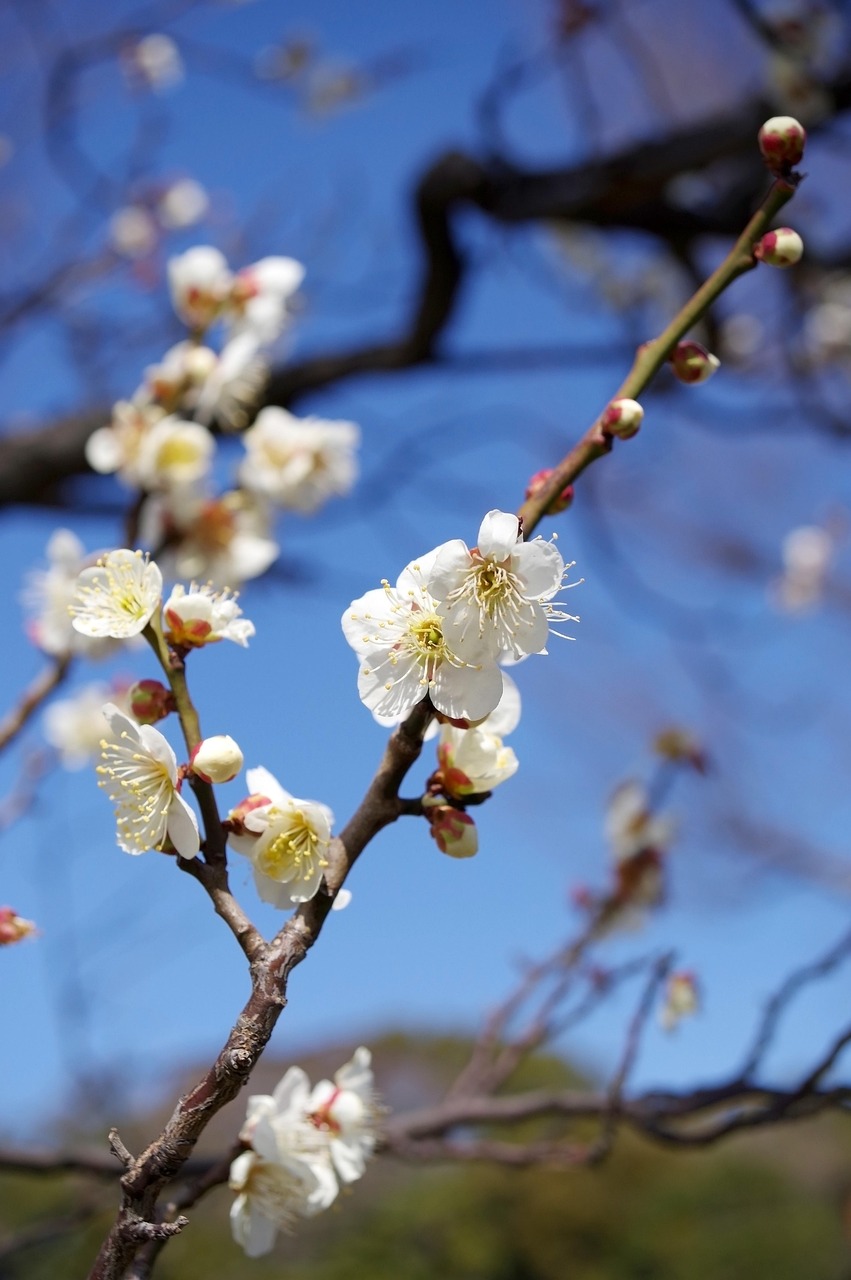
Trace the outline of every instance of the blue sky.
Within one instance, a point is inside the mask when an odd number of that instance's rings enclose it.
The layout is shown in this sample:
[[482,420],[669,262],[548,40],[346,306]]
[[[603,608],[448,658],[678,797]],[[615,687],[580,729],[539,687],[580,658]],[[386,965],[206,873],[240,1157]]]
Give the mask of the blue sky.
[[[672,796],[681,834],[671,858],[669,902],[640,934],[614,938],[598,950],[601,964],[672,947],[701,978],[706,1010],[671,1038],[649,1027],[634,1084],[704,1082],[735,1065],[763,1002],[785,973],[840,936],[848,906],[839,893],[768,871],[729,842],[729,815],[745,813],[848,860],[847,616],[839,597],[811,617],[786,619],[771,607],[768,588],[787,529],[851,507],[843,447],[807,432],[794,416],[766,413],[745,378],[726,371],[691,399],[649,397],[647,427],[582,481],[574,508],[551,525],[584,582],[568,598],[581,619],[574,636],[518,670],[525,716],[513,740],[521,771],[477,813],[482,852],[469,863],[444,858],[413,819],[382,833],[354,870],[352,907],[331,919],[319,945],[295,975],[272,1049],[283,1056],[338,1037],[364,1039],[388,1026],[471,1029],[508,988],[521,960],[542,956],[578,927],[569,887],[604,883],[608,863],[601,822],[609,793],[623,777],[647,775],[649,739],[668,722],[687,724],[705,741],[714,766],[707,779],[685,779]],[[228,732],[293,793],[329,803],[341,824],[359,801],[386,738],[355,696],[356,663],[338,628],[347,603],[447,537],[473,541],[485,510],[518,506],[527,476],[556,457],[599,411],[627,368],[633,333],[565,262],[546,229],[496,230],[471,216],[462,222],[467,248],[482,265],[445,339],[451,351],[604,342],[615,356],[532,372],[427,370],[354,380],[315,394],[300,410],[357,421],[363,430],[362,485],[315,519],[281,524],[285,577],[249,585],[242,601],[258,632],[247,653],[226,644],[193,657],[190,676],[205,732]],[[547,10],[517,3],[340,4],[207,6],[168,27],[183,49],[189,75],[160,105],[171,123],[139,183],[191,174],[214,198],[209,221],[168,248],[211,239],[241,261],[283,252],[306,262],[305,312],[294,339],[295,356],[387,333],[405,312],[416,265],[408,211],[410,184],[441,148],[478,145],[475,103],[504,51],[540,47]],[[114,847],[111,809],[87,773],[51,775],[32,810],[3,838],[4,899],[40,923],[40,940],[3,952],[4,1021],[17,1050],[0,1060],[0,1132],[32,1135],[84,1074],[115,1075],[131,1098],[157,1090],[179,1062],[215,1053],[248,992],[242,957],[194,882],[156,855],[130,860]],[[73,367],[68,327],[46,319],[13,336],[0,372],[7,423],[130,392],[169,324],[161,279],[142,289],[126,274],[105,295],[83,292],[78,314],[109,314],[120,336],[89,381]],[[38,82],[25,36],[6,15],[18,61],[8,54],[0,126],[17,147],[0,177],[0,211],[12,229],[18,288],[33,277],[76,198],[47,161],[34,120]],[[359,105],[321,122],[304,114],[279,89],[245,87],[236,73],[260,48],[306,31],[331,55],[357,63],[396,49],[411,50],[413,69]],[[9,607],[0,694],[8,706],[42,663],[21,630],[17,594],[57,523],[71,523],[90,550],[118,542],[117,489],[104,482],[84,492],[114,506],[103,514],[10,510],[0,514],[0,576]],[[512,145],[538,161],[577,158],[588,145],[559,81],[546,77],[509,113]],[[82,136],[93,157],[115,168],[132,117],[118,71],[106,61],[84,77]],[[803,1068],[836,1026],[842,974],[802,998],[771,1062],[778,1075]],[[602,1072],[615,1061],[638,990],[629,987],[562,1047]],[[625,69],[600,45],[591,64],[621,74],[633,129],[653,131],[654,113]],[[233,887],[267,933],[281,918],[259,902],[238,858]],[[730,573],[716,554],[721,539],[738,540],[754,552],[756,569]],[[711,41],[719,93],[741,84],[741,66],[720,61],[721,19]],[[632,275],[644,269],[646,246],[624,239],[613,266]],[[98,6],[81,4],[69,42],[100,32]],[[126,653],[105,672],[155,675],[145,653]],[[101,243],[109,210],[85,207],[85,245]],[[2,794],[15,784],[21,752],[0,761]],[[771,309],[770,282],[763,300],[742,285],[736,306]],[[672,56],[694,37],[670,33]],[[227,805],[245,792],[236,782],[222,792]],[[428,748],[410,791],[429,773]],[[77,671],[73,688],[105,671]],[[644,6],[657,24],[666,6]],[[38,742],[37,723],[19,746]]]

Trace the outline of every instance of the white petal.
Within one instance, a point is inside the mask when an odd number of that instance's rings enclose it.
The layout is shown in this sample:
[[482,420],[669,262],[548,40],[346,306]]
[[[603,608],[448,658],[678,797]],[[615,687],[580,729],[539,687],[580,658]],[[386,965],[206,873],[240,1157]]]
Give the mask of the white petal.
[[526,592],[530,597],[549,599],[560,587],[565,567],[563,558],[554,544],[539,538],[529,543],[518,546],[515,551],[513,569],[525,586]]
[[501,564],[515,551],[519,533],[519,522],[516,516],[511,513],[502,512],[496,509],[487,513],[481,524],[478,537],[478,549],[483,558],[492,558]]
[[286,808],[293,798],[269,771],[263,767],[256,767],[246,771],[246,777],[250,794],[264,795],[276,806]]
[[427,584],[428,590],[438,603],[443,600],[458,586],[464,575],[470,568],[472,562],[468,547],[462,540],[456,539],[446,543],[440,548],[428,577]]
[[194,812],[180,795],[175,792],[169,809],[167,825],[168,834],[179,855],[186,859],[195,858],[199,851],[200,843],[197,819]]
[[496,708],[502,694],[502,675],[495,663],[484,663],[481,667],[457,668],[444,663],[438,669],[431,693],[432,702],[439,711],[453,719],[462,719],[476,720],[481,719]]

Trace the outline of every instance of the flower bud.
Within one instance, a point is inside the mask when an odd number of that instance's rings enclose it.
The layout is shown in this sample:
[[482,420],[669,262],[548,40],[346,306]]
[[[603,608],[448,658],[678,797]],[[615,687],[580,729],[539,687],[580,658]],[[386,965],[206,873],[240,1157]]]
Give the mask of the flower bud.
[[157,679],[143,679],[134,684],[128,694],[128,703],[131,714],[138,723],[151,725],[155,724],[177,709],[172,692]]
[[800,235],[791,228],[783,227],[766,233],[754,248],[754,256],[770,265],[783,268],[794,265],[800,260],[803,254],[804,246]]
[[478,838],[474,820],[466,813],[447,805],[437,805],[428,809],[428,816],[431,834],[442,852],[454,858],[466,858],[474,856],[478,850]]
[[627,398],[613,400],[608,406],[601,417],[600,424],[604,434],[616,436],[622,439],[628,439],[637,434],[644,416],[644,411],[642,407],[637,401]]
[[232,780],[242,768],[244,760],[242,752],[237,743],[228,735],[215,735],[201,741],[192,751],[190,761],[192,771],[206,783],[222,783]]
[[214,351],[203,345],[193,345],[184,355],[184,369],[186,378],[193,383],[199,384],[204,382],[214,371],[218,363],[218,357]]
[[31,921],[18,916],[12,908],[8,906],[0,907],[0,946],[13,944],[20,941],[36,932],[36,925]]
[[709,769],[709,761],[704,747],[689,731],[676,727],[671,727],[660,732],[653,743],[653,750],[664,759],[674,763],[687,765],[704,775]]
[[[546,509],[545,514],[554,515],[562,512],[570,506],[574,497],[574,489],[572,485],[568,485],[552,500]],[[553,468],[545,468],[537,472],[530,478],[525,491],[526,500],[536,497],[542,488],[546,485],[553,473]]]
[[806,140],[806,131],[799,121],[789,116],[777,116],[771,118],[764,123],[759,131],[758,140],[760,151],[768,166],[775,173],[784,173],[800,163],[803,157]]
[[704,382],[710,378],[720,366],[720,360],[708,351],[700,344],[692,340],[685,340],[678,343],[669,358],[675,376],[684,384],[695,384]]

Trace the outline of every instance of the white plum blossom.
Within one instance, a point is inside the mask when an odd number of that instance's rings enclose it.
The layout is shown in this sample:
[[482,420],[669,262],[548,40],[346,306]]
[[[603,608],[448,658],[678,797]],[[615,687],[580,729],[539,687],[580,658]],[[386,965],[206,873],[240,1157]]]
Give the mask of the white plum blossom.
[[246,1121],[239,1135],[252,1149],[237,1158],[231,1168],[230,1186],[239,1193],[231,1213],[233,1235],[249,1256],[258,1256],[270,1250],[279,1229],[289,1230],[297,1217],[309,1217],[331,1206],[339,1191],[339,1182],[349,1184],[360,1178],[375,1147],[378,1108],[374,1091],[370,1051],[360,1046],[348,1063],[335,1073],[334,1080],[322,1080],[312,1089],[304,1069],[294,1066],[287,1071],[272,1095],[253,1095],[248,1101]]
[[251,331],[263,345],[274,342],[289,324],[288,302],[298,289],[304,278],[306,268],[292,257],[272,256],[260,260],[238,272],[233,282],[229,302],[229,318],[234,329]]
[[260,411],[254,423],[242,437],[247,453],[239,472],[240,483],[249,490],[262,494],[282,507],[310,514],[330,497],[343,495],[350,490],[357,476],[356,452],[360,437],[359,429],[354,423],[342,421],[325,421],[317,418],[299,419],[281,407],[271,406]]
[[156,32],[143,37],[136,42],[128,56],[128,65],[131,73],[140,78],[151,89],[156,93],[163,92],[178,84],[184,77],[184,67],[178,46],[172,38],[164,33]]
[[820,603],[824,596],[831,565],[836,551],[834,538],[826,528],[816,525],[804,525],[791,530],[784,538],[782,546],[783,574],[773,583],[774,598],[779,607],[789,613],[802,613]]
[[159,559],[167,578],[206,580],[215,587],[232,588],[265,572],[278,556],[279,547],[270,537],[270,516],[265,506],[242,491],[229,491],[215,499],[191,488],[151,496],[144,505],[140,517],[140,535],[143,542],[157,546],[167,544]]
[[164,416],[163,409],[158,404],[147,403],[142,397],[129,401],[119,401],[114,405],[110,424],[95,430],[86,442],[85,451],[86,460],[93,470],[101,474],[118,474],[125,483],[136,487],[139,483],[136,465],[143,440],[147,434]]
[[207,213],[209,206],[209,198],[203,186],[194,179],[186,178],[178,180],[170,185],[159,199],[157,206],[157,216],[162,226],[170,230],[186,228],[199,222]]
[[186,486],[204,478],[211,469],[215,447],[213,436],[205,426],[183,420],[175,416],[168,416],[157,422],[141,438],[134,468],[136,483],[147,490]]
[[158,566],[139,551],[120,549],[101,557],[96,566],[84,570],[78,577],[74,597],[70,607],[74,628],[83,635],[99,638],[125,639],[141,633],[159,606],[162,594],[162,575]]
[[258,353],[261,345],[256,336],[248,331],[233,336],[223,347],[214,366],[198,389],[194,399],[196,420],[207,423],[214,417],[223,429],[237,429],[245,426],[268,378],[268,366]]
[[[503,738],[515,730],[521,718],[521,699],[519,690],[516,684],[506,671],[501,670],[503,689],[501,698],[494,710],[473,725],[469,723],[454,723],[453,727],[462,729],[474,727]],[[424,735],[424,742],[432,739],[439,733],[443,724],[448,723],[444,717],[436,716],[429,725]]]
[[505,653],[516,659],[535,653],[545,652],[550,620],[570,617],[549,603],[560,589],[566,566],[554,543],[539,538],[524,543],[517,516],[493,509],[486,515],[480,527],[477,546],[471,550],[459,539],[444,544],[439,550],[427,578],[426,586],[445,618],[444,632],[448,642],[463,653],[471,646],[484,647],[495,657]]
[[121,712],[114,704],[106,703],[104,711],[111,736],[102,742],[101,763],[98,767],[99,783],[116,806],[117,842],[123,851],[135,855],[154,849],[162,850],[168,840],[182,858],[191,859],[198,855],[200,845],[197,820],[193,811],[179,793],[177,764],[174,752],[164,736],[150,725],[138,725]]
[[44,652],[57,657],[73,654],[94,658],[102,657],[114,647],[109,639],[94,639],[74,629],[70,608],[75,598],[79,575],[89,561],[81,542],[69,529],[58,529],[50,537],[46,550],[49,566],[46,570],[35,570],[28,575],[22,599],[31,616],[27,624],[29,638]]
[[117,703],[116,692],[103,683],[95,682],[85,686],[72,696],[55,701],[46,707],[42,720],[43,733],[48,743],[58,751],[62,766],[69,770],[78,770],[86,765],[99,754],[102,741],[109,728],[104,712],[104,704],[111,698]]
[[188,591],[180,583],[175,586],[163,607],[166,638],[171,644],[186,647],[199,647],[222,640],[229,640],[244,647],[255,633],[254,623],[244,617],[234,595],[226,590],[217,592],[210,584],[199,586],[193,582]]
[[311,1163],[283,1150],[269,1118],[260,1115],[252,1131],[252,1149],[242,1153],[231,1163],[229,1185],[237,1194],[230,1213],[231,1228],[235,1240],[249,1257],[259,1257],[271,1251],[279,1231],[290,1231],[298,1217],[311,1216],[327,1206],[322,1202],[326,1187],[319,1182]]
[[329,864],[328,854],[334,817],[330,809],[319,802],[294,798],[264,767],[247,770],[251,807],[244,805],[239,832],[231,832],[230,842],[234,849],[251,860],[257,891],[263,900],[281,908],[309,901],[318,892],[324,872]]
[[636,780],[623,782],[614,792],[609,802],[605,820],[605,829],[615,863],[620,864],[648,850],[663,854],[668,848],[676,835],[676,824],[672,818],[665,814],[655,815],[650,806],[650,800],[644,786]]
[[463,656],[446,632],[445,614],[426,587],[442,546],[409,564],[401,573],[394,588],[387,582],[353,602],[342,618],[343,635],[359,657],[358,691],[362,700],[380,724],[394,725],[428,694],[436,710],[451,719],[480,720],[495,708],[503,693],[502,676],[493,653],[486,643],[473,635],[465,642]]
[[700,995],[695,975],[689,971],[681,971],[670,974],[665,987],[664,1001],[659,1011],[659,1022],[662,1029],[668,1032],[675,1030],[684,1018],[695,1015],[700,1010]]
[[223,253],[210,246],[195,246],[184,253],[170,259],[168,263],[168,277],[173,305],[179,317],[192,329],[204,330],[217,320],[227,302],[233,282],[233,277]]
[[118,209],[109,221],[109,232],[110,240],[117,253],[130,259],[145,257],[153,251],[158,242],[158,228],[148,209],[138,205],[130,205]]

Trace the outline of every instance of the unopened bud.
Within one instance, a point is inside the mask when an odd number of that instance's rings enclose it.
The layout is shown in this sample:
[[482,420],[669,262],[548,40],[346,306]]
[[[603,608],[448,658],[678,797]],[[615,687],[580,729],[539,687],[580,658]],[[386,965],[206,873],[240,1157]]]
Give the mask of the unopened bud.
[[143,679],[134,684],[128,694],[130,712],[138,723],[151,725],[160,721],[177,708],[171,691],[156,679]]
[[478,850],[478,838],[474,820],[466,813],[447,805],[437,805],[427,809],[431,834],[441,851],[449,856],[460,859],[474,856]]
[[806,131],[799,121],[789,116],[777,116],[771,118],[764,123],[759,131],[758,140],[760,151],[768,166],[773,172],[782,174],[799,164],[803,157],[806,141]]
[[636,435],[639,430],[644,414],[643,408],[637,401],[627,398],[613,400],[608,406],[601,417],[600,424],[604,434],[613,435],[626,440]]
[[36,925],[32,921],[22,918],[9,906],[0,907],[0,946],[14,944],[35,933]]
[[654,751],[664,759],[675,763],[688,765],[704,775],[710,766],[707,755],[701,743],[688,731],[677,727],[672,727],[659,732],[653,744]]
[[802,258],[804,246],[800,235],[791,228],[783,227],[766,233],[754,248],[754,256],[770,265],[783,268],[794,265]]
[[720,360],[708,351],[698,342],[691,340],[685,340],[678,343],[669,358],[674,373],[681,382],[688,384],[695,384],[707,381],[720,367]]
[[254,810],[272,804],[271,798],[261,793],[253,793],[247,797],[236,806],[228,812],[226,822],[227,828],[235,835],[258,834],[251,831],[245,826],[245,817]]
[[223,783],[232,780],[242,768],[244,760],[243,754],[237,743],[228,735],[215,735],[201,741],[192,751],[190,761],[192,771],[206,783]]
[[[551,501],[546,510],[545,514],[554,515],[564,511],[571,505],[574,497],[574,489],[572,485],[568,485],[555,497]],[[535,497],[548,482],[553,473],[553,468],[545,468],[535,473],[528,482],[525,494],[527,500]]]
[[689,971],[680,971],[670,975],[666,985],[664,1002],[659,1015],[660,1024],[666,1032],[673,1030],[684,1017],[692,1016],[699,1011],[700,1003],[699,989],[695,975]]

